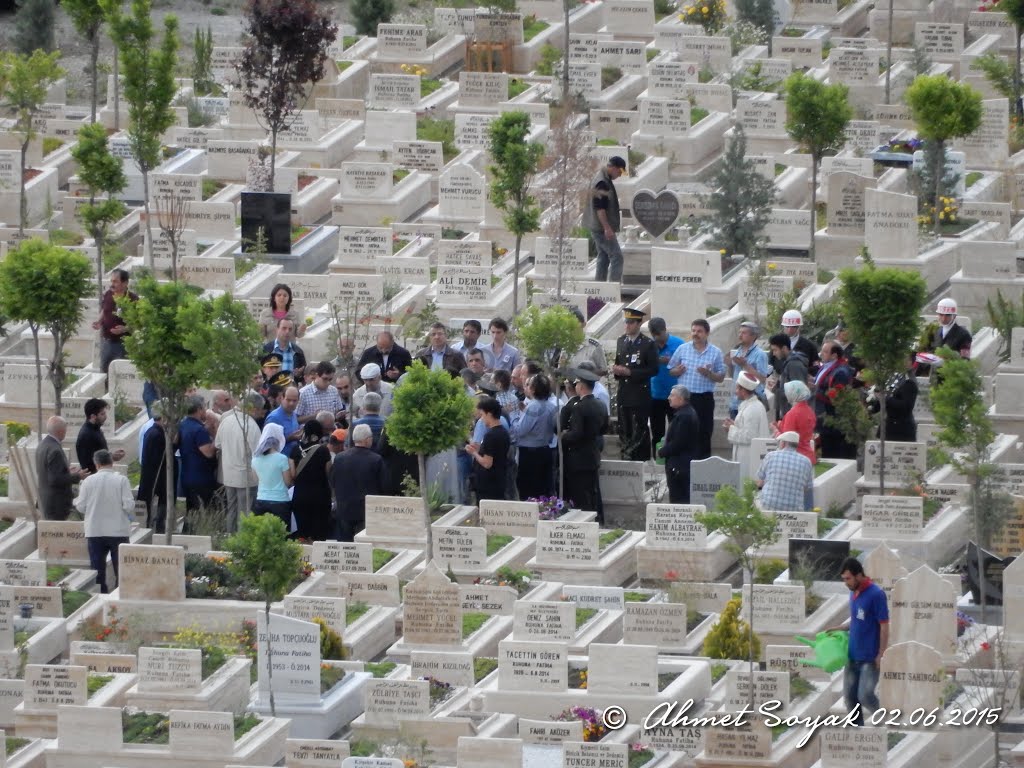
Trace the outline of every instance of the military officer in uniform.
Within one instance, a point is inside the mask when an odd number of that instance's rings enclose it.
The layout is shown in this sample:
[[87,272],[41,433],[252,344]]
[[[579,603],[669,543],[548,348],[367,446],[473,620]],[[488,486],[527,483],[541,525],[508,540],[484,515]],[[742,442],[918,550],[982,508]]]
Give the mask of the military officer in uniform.
[[618,428],[623,459],[633,461],[644,461],[649,459],[651,449],[648,425],[652,403],[649,380],[658,373],[659,362],[657,345],[651,338],[641,333],[641,324],[646,313],[633,308],[623,309],[626,333],[617,340],[615,361],[611,371],[618,383],[617,406]]
[[[593,337],[585,335],[584,341],[578,350],[572,356],[568,366],[578,368],[581,363],[588,361],[594,365],[594,369],[600,378],[606,374],[607,364],[604,351],[600,342]],[[587,324],[581,309],[574,306],[569,309],[583,328]]]
[[572,501],[574,506],[583,510],[597,512],[597,521],[603,524],[603,511],[600,499],[598,473],[601,457],[601,437],[607,426],[608,418],[605,406],[593,396],[593,388],[598,378],[595,373],[582,369],[572,369],[570,378],[577,394],[563,407],[560,416],[562,435],[564,484],[566,498]]

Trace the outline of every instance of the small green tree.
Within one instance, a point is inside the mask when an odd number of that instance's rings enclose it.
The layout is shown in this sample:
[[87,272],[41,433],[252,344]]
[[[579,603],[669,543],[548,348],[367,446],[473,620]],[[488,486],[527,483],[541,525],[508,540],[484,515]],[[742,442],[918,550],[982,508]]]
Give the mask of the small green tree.
[[66,341],[76,330],[81,320],[83,309],[80,301],[89,291],[90,264],[85,256],[37,239],[23,241],[0,262],[0,312],[9,319],[28,323],[33,338],[37,383],[37,431],[42,436],[42,379],[39,335],[40,329],[52,333],[54,346],[47,374],[54,388],[55,412],[61,414],[61,393],[65,382],[64,349]]
[[1014,86],[1012,99],[1014,107],[1014,111],[1019,123],[1024,119],[1024,100],[1022,100],[1021,55],[1021,37],[1024,33],[1024,0],[1001,0],[998,9],[1005,13],[1015,27],[1015,55],[1013,71],[1014,75]]
[[15,120],[12,131],[21,138],[20,157],[21,162],[19,234],[23,234],[28,221],[28,210],[25,184],[26,158],[29,144],[37,136],[35,121],[50,86],[64,76],[65,72],[57,63],[60,52],[46,53],[42,50],[36,50],[30,54],[8,54],[0,59],[0,106],[13,112]]
[[718,620],[708,631],[703,644],[703,653],[707,658],[726,660],[747,658],[758,662],[760,656],[760,638],[752,632],[749,624],[740,617],[742,601],[740,597],[734,597],[728,601]]
[[1004,297],[1001,291],[997,289],[997,296],[995,300],[989,299],[986,303],[987,312],[991,327],[998,331],[1000,339],[999,351],[998,355],[1001,362],[1008,362],[1011,358],[1011,341],[1013,327],[1024,327],[1024,293],[1021,294],[1021,302],[1017,303]]
[[202,96],[210,94],[216,88],[212,73],[212,64],[213,40],[211,27],[207,26],[205,33],[200,29],[196,28],[193,49],[194,58],[192,69],[192,76],[196,94]]
[[[170,13],[164,17],[164,30],[162,39],[157,47],[150,0],[132,0],[130,16],[123,13],[120,0],[99,0],[108,21],[112,38],[117,47],[124,74],[124,94],[128,107],[129,123],[127,131],[128,146],[143,179],[143,198],[147,243],[153,242],[150,212],[149,173],[162,162],[162,136],[174,124],[176,116],[172,103],[176,90],[175,74],[178,45],[178,19]],[[146,264],[152,266],[151,250],[146,251]]]
[[[943,348],[939,353],[945,360],[930,391],[931,407],[937,424],[943,428],[936,437],[941,445],[954,451],[949,459],[957,471],[967,477],[971,490],[971,509],[975,539],[978,545],[978,574],[984,574],[981,549],[990,547],[992,536],[1001,530],[1013,508],[1009,495],[997,489],[993,479],[999,469],[991,460],[991,445],[996,435],[983,395],[984,383],[978,364]],[[979,577],[982,623],[985,623],[986,602],[985,579]]]
[[54,50],[54,33],[56,8],[54,0],[16,0],[17,12],[14,19],[15,27],[14,41],[16,50],[21,54],[29,55],[38,50],[48,52]]
[[[542,310],[535,305],[529,305],[517,319],[517,338],[526,353],[527,358],[543,361],[547,373],[554,378],[554,369],[558,367],[563,357],[571,356],[583,344],[585,337],[583,327],[568,308],[556,305]],[[560,464],[562,455],[561,420],[556,418],[557,440]],[[564,473],[558,472],[559,497],[564,497]]]
[[754,614],[754,578],[757,565],[765,549],[779,539],[778,521],[774,515],[767,514],[758,507],[756,501],[757,486],[752,480],[746,480],[740,494],[729,485],[716,492],[714,510],[696,514],[695,519],[709,530],[715,530],[730,538],[729,550],[736,555],[745,571],[749,586],[748,658],[751,681],[750,692],[752,710],[754,705],[754,687],[753,683],[755,655]]
[[[109,153],[106,128],[98,122],[81,126],[78,132],[78,140],[71,152],[79,167],[78,171],[79,179],[89,189],[90,203],[79,210],[85,227],[94,240],[97,253],[96,281],[98,296],[101,302],[104,291],[104,254],[109,228],[126,214],[127,209],[124,203],[113,196],[125,188],[127,182],[123,169],[123,161]],[[96,197],[105,194],[107,198],[96,204]]]
[[711,211],[709,218],[712,231],[712,247],[725,250],[728,255],[743,254],[750,258],[756,257],[762,247],[761,233],[767,225],[776,196],[774,181],[765,178],[746,156],[747,141],[742,126],[738,125],[716,172],[708,184],[715,190],[701,202]]
[[[920,310],[926,298],[926,283],[918,272],[893,268],[877,269],[868,255],[866,267],[858,270],[848,268],[841,272],[840,296],[844,309],[842,314],[857,345],[857,353],[871,372],[874,380],[882,389],[893,375],[907,371],[910,351],[918,336]],[[880,487],[883,494],[885,487],[885,445],[886,399],[883,391],[879,397]]]
[[[262,348],[262,340],[258,324],[244,304],[225,293],[208,301],[198,302],[190,306],[182,320],[182,324],[187,330],[183,346],[193,354],[199,384],[204,387],[225,389],[241,408],[243,397],[251,390],[251,383]],[[248,419],[242,419],[243,442],[248,455]],[[249,509],[248,487],[246,487],[245,509]],[[247,462],[252,458],[246,455]]]
[[353,0],[351,10],[353,21],[357,34],[377,37],[377,26],[382,23],[389,23],[394,15],[395,9],[394,0]]
[[90,112],[90,122],[95,123],[97,114],[99,74],[98,60],[100,49],[101,31],[105,18],[99,0],[63,0],[61,6],[68,14],[76,30],[85,40],[89,48],[89,73],[91,81]]
[[230,568],[240,577],[257,585],[264,600],[264,614],[266,625],[266,642],[267,674],[270,684],[270,704],[272,716],[277,716],[272,683],[272,647],[270,627],[270,611],[271,603],[282,599],[300,571],[302,560],[302,548],[299,543],[288,539],[288,531],[283,521],[271,514],[245,516],[240,522],[239,531],[224,542],[225,550],[231,554]]
[[[916,78],[905,93],[905,99],[918,126],[920,137],[934,141],[937,147],[933,177],[936,182],[944,176],[945,144],[949,139],[968,136],[980,127],[983,111],[981,95],[968,85],[953,81],[943,75],[921,75]],[[942,209],[938,194],[939,184],[934,182],[934,231],[937,236],[940,231],[940,213]]]
[[461,379],[454,379],[443,370],[434,371],[427,368],[419,361],[415,361],[393,394],[392,413],[385,426],[388,439],[395,448],[406,453],[417,455],[420,480],[419,484],[424,508],[424,524],[426,531],[426,563],[432,562],[432,540],[429,513],[426,458],[460,444],[468,435],[474,406]]
[[505,112],[491,123],[489,130],[489,151],[493,163],[488,169],[492,177],[490,193],[492,201],[497,209],[502,212],[504,225],[515,238],[513,281],[513,317],[518,314],[518,288],[521,244],[523,236],[538,229],[540,224],[540,208],[529,189],[544,153],[544,146],[538,142],[527,141],[530,131],[530,117],[526,112]]
[[853,115],[852,109],[848,101],[848,87],[841,84],[826,85],[798,71],[785,81],[787,113],[786,130],[812,157],[810,255],[814,259],[814,235],[816,227],[817,203],[817,179],[821,161],[826,152],[840,149],[844,145],[846,128]]
[[273,192],[278,134],[289,126],[308,100],[314,84],[324,77],[329,45],[336,39],[338,28],[331,20],[330,15],[311,0],[248,0],[242,25],[247,41],[236,65],[244,101],[262,121],[264,127],[271,135],[269,189]]
[[185,392],[198,385],[200,376],[193,350],[185,346],[185,340],[193,330],[189,324],[196,317],[192,305],[198,302],[199,288],[178,282],[159,283],[149,274],[136,281],[137,302],[124,297],[118,302],[119,313],[132,332],[123,337],[128,355],[142,377],[153,383],[162,400],[165,432],[166,485],[168,503],[165,542],[170,545],[172,535],[176,530],[176,489],[174,479],[174,445],[180,420],[185,416]]

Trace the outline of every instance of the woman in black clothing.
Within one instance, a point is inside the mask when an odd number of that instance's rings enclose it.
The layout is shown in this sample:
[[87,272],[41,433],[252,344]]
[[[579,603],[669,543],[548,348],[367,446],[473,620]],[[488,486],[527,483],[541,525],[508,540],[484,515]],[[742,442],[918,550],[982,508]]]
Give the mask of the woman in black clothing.
[[293,449],[289,458],[294,481],[292,507],[297,527],[294,537],[315,541],[326,540],[330,535],[332,522],[331,513],[332,489],[329,479],[329,473],[333,457],[327,445],[322,442],[323,426],[314,419],[305,423],[301,440]]
[[[889,379],[885,386],[886,408],[886,440],[897,442],[916,442],[917,436],[916,420],[913,413],[919,390],[915,376],[916,367],[912,357],[910,367],[907,373],[896,374]],[[870,413],[876,413],[880,409],[877,399],[868,403]]]

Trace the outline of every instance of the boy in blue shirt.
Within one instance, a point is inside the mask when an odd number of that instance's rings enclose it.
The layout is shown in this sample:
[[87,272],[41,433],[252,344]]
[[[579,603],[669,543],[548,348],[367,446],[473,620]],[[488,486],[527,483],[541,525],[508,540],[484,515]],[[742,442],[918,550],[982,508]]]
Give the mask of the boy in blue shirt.
[[847,707],[852,711],[856,705],[860,706],[853,723],[860,726],[880,705],[875,691],[879,678],[880,660],[888,644],[889,630],[889,616],[886,596],[883,590],[866,576],[862,564],[855,558],[846,558],[841,567],[841,577],[851,593],[850,604],[848,659],[844,674],[844,696]]

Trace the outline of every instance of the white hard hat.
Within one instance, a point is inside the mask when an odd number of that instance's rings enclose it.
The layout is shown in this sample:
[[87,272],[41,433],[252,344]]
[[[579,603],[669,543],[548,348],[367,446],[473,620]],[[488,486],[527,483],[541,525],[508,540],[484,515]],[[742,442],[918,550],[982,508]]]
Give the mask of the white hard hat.
[[947,297],[940,300],[937,305],[935,310],[937,314],[952,315],[957,314],[957,305],[954,299]]
[[792,327],[801,326],[803,321],[801,313],[795,309],[789,309],[782,315],[781,324],[784,327]]

